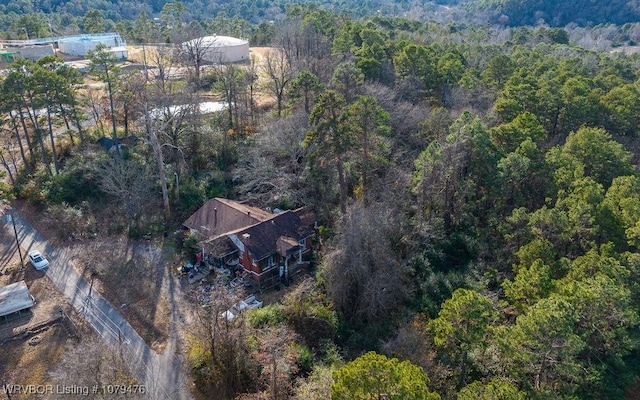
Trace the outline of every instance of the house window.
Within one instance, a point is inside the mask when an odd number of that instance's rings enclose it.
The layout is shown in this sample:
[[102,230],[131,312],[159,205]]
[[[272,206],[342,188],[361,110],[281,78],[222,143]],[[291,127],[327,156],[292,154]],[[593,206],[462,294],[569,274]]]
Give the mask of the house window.
[[306,239],[300,239],[302,240],[298,240],[300,241],[298,242],[300,246],[301,246],[303,250],[304,249],[306,248]]

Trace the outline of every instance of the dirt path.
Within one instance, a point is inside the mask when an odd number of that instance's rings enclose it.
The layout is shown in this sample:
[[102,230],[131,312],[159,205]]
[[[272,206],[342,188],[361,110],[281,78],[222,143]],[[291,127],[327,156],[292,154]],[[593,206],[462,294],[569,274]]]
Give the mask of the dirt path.
[[[50,262],[46,275],[60,292],[65,295],[72,307],[91,325],[107,344],[124,352],[131,368],[139,379],[139,384],[145,385],[150,399],[191,399],[190,394],[185,383],[180,360],[177,355],[180,345],[174,318],[178,318],[176,307],[172,307],[172,329],[169,342],[163,353],[159,354],[153,351],[122,316],[117,309],[106,300],[84,279],[76,272],[69,261],[74,254],[67,248],[56,249],[51,245],[23,218],[14,212],[21,247],[25,253],[35,249],[47,255]],[[173,286],[173,277],[167,272],[163,286],[170,290]]]

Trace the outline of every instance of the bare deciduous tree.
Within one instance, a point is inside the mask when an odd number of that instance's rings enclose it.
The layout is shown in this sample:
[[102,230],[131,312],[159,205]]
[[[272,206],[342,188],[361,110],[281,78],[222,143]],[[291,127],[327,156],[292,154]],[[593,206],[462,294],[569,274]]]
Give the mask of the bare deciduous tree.
[[211,37],[205,36],[204,30],[200,27],[196,27],[200,29],[194,29],[187,33],[189,36],[194,38],[186,41],[181,44],[181,49],[183,56],[192,67],[193,65],[195,87],[198,88],[200,81],[201,68],[204,62],[208,60],[212,60],[215,62],[220,62],[222,54],[219,50],[219,47],[215,40],[211,40]]
[[[191,118],[198,116],[197,100],[191,93],[183,93],[181,86],[174,78],[178,71],[176,64],[179,53],[177,49],[171,46],[157,46],[148,51],[145,49],[144,57],[154,69],[155,73],[149,85],[145,85],[141,90],[143,94],[142,101],[144,128],[147,140],[153,151],[157,166],[159,180],[161,185],[164,210],[166,216],[170,216],[170,209],[167,180],[165,168],[165,160],[174,164],[174,171],[177,175],[185,161],[182,150],[184,143],[190,140],[184,136],[191,137],[196,135],[194,124],[197,124],[198,118]],[[148,78],[148,72],[144,76]]]
[[[330,32],[321,32],[317,29],[318,25],[314,24],[311,19],[307,20],[301,16],[299,17],[290,17],[285,19],[278,25],[274,41],[281,47],[292,64],[301,69],[307,69],[320,76],[324,76],[327,71],[332,68],[327,68],[331,63],[331,53],[333,37]],[[333,27],[333,22],[326,25]]]
[[330,389],[333,382],[333,372],[334,368],[327,366],[317,365],[307,379],[299,379],[298,384],[295,389],[295,393],[292,399],[299,400],[324,400],[330,398]]
[[103,162],[96,164],[96,171],[100,188],[104,192],[115,197],[123,207],[127,217],[131,220],[136,220],[144,207],[153,198],[152,194],[154,190],[155,182],[153,176],[145,165],[134,160],[130,159],[120,159],[112,157],[108,157]]
[[280,116],[283,108],[283,104],[287,89],[292,80],[295,76],[295,72],[293,67],[285,52],[286,51],[275,49],[269,51],[266,56],[263,68],[264,73],[268,79],[266,85],[267,89],[276,99],[278,116]]
[[416,365],[421,366],[431,379],[431,387],[440,393],[456,393],[454,374],[454,370],[441,362],[434,346],[432,337],[427,329],[427,321],[425,316],[421,314],[417,314],[402,327],[397,331],[396,336],[382,345],[381,349],[383,354],[403,360],[407,360]]
[[260,349],[256,357],[260,361],[263,366],[262,371],[262,377],[268,389],[269,396],[263,396],[271,400],[286,399],[290,398],[292,390],[291,380],[291,376],[297,372],[297,365],[293,361],[294,357],[288,357],[290,344],[294,342],[295,336],[293,332],[285,325],[280,326],[273,326],[262,329],[257,335],[260,345]]
[[232,317],[228,312],[240,297],[228,294],[223,290],[217,290],[209,301],[205,303],[203,307],[198,307],[197,325],[194,329],[190,347],[190,360],[197,388],[202,393],[216,393],[216,398],[225,399],[231,399],[240,393],[253,390],[258,368],[250,354],[250,345],[248,339],[248,326],[242,312]]
[[[417,202],[427,220],[436,217],[443,218],[447,230],[458,224],[462,216],[463,209],[460,190],[464,185],[468,168],[471,162],[471,129],[462,123],[471,116],[466,116],[452,127],[453,132],[445,138],[434,140],[419,156],[415,161],[416,171],[414,178],[415,185],[414,190],[417,196]],[[468,120],[468,124],[470,127],[474,120]]]
[[99,128],[100,132],[105,133],[105,128],[103,120],[104,117],[107,113],[107,109],[108,107],[102,98],[99,90],[93,89],[90,87],[88,87],[85,92],[86,100],[89,106],[91,115],[95,123]]
[[303,111],[294,114],[265,125],[265,129],[260,131],[255,140],[255,145],[239,155],[241,168],[235,170],[234,175],[239,177],[242,182],[237,189],[242,194],[243,198],[252,198],[264,204],[276,202],[283,195],[290,196],[290,200],[295,204],[303,204],[305,195],[302,172],[304,164],[303,159],[305,152],[301,144],[305,137],[308,126],[308,119]]
[[240,94],[244,90],[243,85],[243,81],[242,71],[236,66],[232,64],[227,65],[217,65],[213,67],[218,79],[215,91],[221,94],[225,102],[228,115],[228,123],[229,129],[234,129],[239,130],[240,126],[239,119],[239,104]]
[[409,298],[412,291],[412,285],[409,281],[409,268],[403,261],[397,250],[401,231],[397,221],[395,210],[387,209],[378,204],[366,207],[356,202],[339,221],[337,235],[334,247],[325,257],[323,269],[327,283],[329,293],[338,311],[342,313],[346,319],[356,324],[378,323],[399,311]]
[[156,93],[166,93],[168,88],[169,83],[168,79],[174,57],[174,52],[172,48],[164,48],[162,52],[157,48],[150,52],[149,57],[145,48],[143,46],[143,56],[145,63],[145,84],[142,93],[142,104],[144,120],[144,131],[146,132],[147,140],[152,149],[156,161],[162,194],[164,212],[167,219],[170,215],[170,206],[163,154],[157,131],[153,128],[150,106],[150,95],[147,83],[149,79],[147,63],[147,58],[151,59],[153,64],[157,69],[157,73],[152,81]]

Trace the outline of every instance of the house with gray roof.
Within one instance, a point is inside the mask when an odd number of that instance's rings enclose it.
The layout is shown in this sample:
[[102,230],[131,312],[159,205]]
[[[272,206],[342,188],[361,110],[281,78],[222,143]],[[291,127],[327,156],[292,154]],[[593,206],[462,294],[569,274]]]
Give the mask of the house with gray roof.
[[184,222],[184,226],[191,231],[197,231],[204,239],[197,245],[202,248],[206,258],[215,260],[231,268],[237,267],[247,277],[263,286],[268,286],[282,279],[287,279],[303,262],[303,256],[311,250],[311,239],[314,234],[315,215],[306,208],[276,212],[270,212],[228,199],[215,198],[210,200]]

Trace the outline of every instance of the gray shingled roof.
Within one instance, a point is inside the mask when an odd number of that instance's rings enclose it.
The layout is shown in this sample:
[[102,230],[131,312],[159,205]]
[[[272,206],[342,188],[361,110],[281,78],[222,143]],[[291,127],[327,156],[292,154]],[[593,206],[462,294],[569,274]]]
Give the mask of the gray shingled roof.
[[253,259],[260,260],[274,253],[278,250],[278,240],[285,241],[291,243],[291,241],[298,241],[313,235],[313,230],[304,224],[294,211],[285,211],[274,216],[268,220],[259,223],[237,232],[236,235],[246,246]]
[[219,198],[213,198],[206,203],[182,224],[191,230],[199,232],[206,238],[211,238],[253,225],[269,218],[273,215],[257,208],[245,205],[235,201]]

